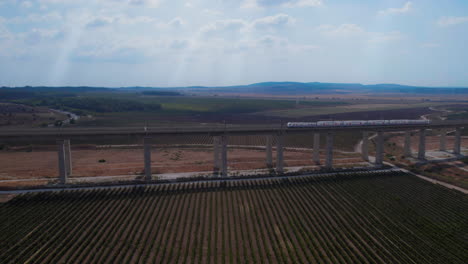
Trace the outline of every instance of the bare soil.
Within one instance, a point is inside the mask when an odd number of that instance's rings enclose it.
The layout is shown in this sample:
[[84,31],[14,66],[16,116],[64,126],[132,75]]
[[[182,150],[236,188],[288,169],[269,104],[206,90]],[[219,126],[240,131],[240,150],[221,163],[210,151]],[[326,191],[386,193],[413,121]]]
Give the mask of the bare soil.
[[[397,163],[416,173],[444,182],[445,182],[467,189],[468,187],[468,165],[460,161],[452,161],[423,164],[413,164],[413,162],[402,158],[403,153],[404,137],[402,136],[396,136],[389,139],[389,144],[386,144],[385,152],[393,155]],[[437,136],[426,136],[426,151],[438,150],[440,138]],[[419,137],[417,134],[411,137],[411,147],[413,156],[417,154],[419,143]],[[452,152],[454,141],[454,137],[450,136],[447,136],[447,151]],[[462,146],[468,144],[468,138],[462,138]]]
[[[132,175],[143,175],[144,167],[143,150],[139,148],[131,149],[91,149],[85,147],[78,149],[72,149],[72,164],[73,170],[72,174],[73,178],[103,176]],[[25,185],[28,178],[36,182],[41,183],[48,180],[56,180],[58,176],[58,155],[53,146],[32,149],[9,151],[0,151],[0,186],[6,186]],[[212,171],[214,154],[212,148],[153,148],[152,155],[152,170],[153,174]],[[266,169],[266,155],[264,150],[257,149],[228,148],[228,170]],[[312,150],[306,149],[285,149],[284,154],[285,166],[314,166],[312,159]],[[350,165],[363,161],[358,154],[334,152],[335,164]],[[273,162],[277,153],[273,151]],[[324,160],[324,155],[322,151],[320,159]]]

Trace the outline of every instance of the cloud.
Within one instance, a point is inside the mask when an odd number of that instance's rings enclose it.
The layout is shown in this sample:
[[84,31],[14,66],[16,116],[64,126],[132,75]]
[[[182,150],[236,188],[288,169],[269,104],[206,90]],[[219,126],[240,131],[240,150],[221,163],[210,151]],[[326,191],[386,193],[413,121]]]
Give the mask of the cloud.
[[359,26],[355,24],[343,24],[338,26],[330,25],[322,25],[318,27],[318,30],[322,32],[323,34],[334,37],[344,37],[357,36],[366,34],[365,30]]
[[119,4],[126,4],[130,6],[134,6],[137,7],[141,6],[150,8],[154,8],[159,7],[162,1],[163,0],[35,0],[35,1],[44,6],[49,5],[65,5],[74,4],[72,5],[81,4],[87,4],[95,2],[103,4],[105,4],[108,6],[113,6]]
[[54,29],[53,29],[34,28],[25,35],[24,36],[24,42],[30,45],[34,45],[47,40],[55,40],[63,38],[64,34],[64,32],[60,30]]
[[185,23],[183,19],[179,17],[177,17],[173,19],[167,23],[168,26],[173,28],[177,28],[182,27]]
[[322,25],[317,28],[317,30],[326,36],[334,38],[344,38],[348,41],[351,39],[362,40],[367,41],[373,43],[379,43],[398,40],[404,36],[398,31],[386,32],[371,32],[367,31],[363,28],[355,24],[342,24],[337,26],[333,25]]
[[466,17],[444,17],[440,18],[437,22],[437,26],[438,25],[443,27],[456,25],[468,22],[468,16],[464,16]]
[[323,0],[245,0],[242,5],[243,8],[261,8],[276,7],[276,6],[289,8],[300,7],[315,7],[323,5]]
[[104,27],[112,23],[113,21],[113,19],[112,18],[104,17],[98,17],[93,19],[86,24],[86,28],[91,29],[97,28]]
[[251,28],[258,30],[273,30],[281,28],[295,23],[295,19],[285,14],[277,14],[277,15],[260,18],[255,20],[250,24]]
[[169,47],[172,49],[179,50],[187,48],[189,45],[189,41],[185,40],[174,40],[170,43]]
[[199,32],[204,36],[210,37],[225,33],[230,35],[240,33],[240,31],[248,25],[244,20],[238,19],[230,19],[226,20],[219,20],[215,22],[202,27]]
[[265,31],[272,32],[291,25],[295,24],[295,19],[288,15],[284,14],[277,14],[277,15],[260,18],[254,20],[250,22],[242,19],[237,19],[219,20],[205,26],[200,29],[200,33],[204,36],[209,37],[220,36],[224,34],[230,35],[243,33],[255,31]]
[[160,0],[127,0],[130,5],[139,6],[144,6],[152,8],[155,8],[159,6],[160,4]]
[[379,11],[378,14],[381,15],[382,15],[401,14],[406,13],[412,10],[413,4],[411,1],[404,3],[403,7],[399,8],[390,8],[383,10]]
[[61,15],[57,12],[50,12],[48,13],[39,14],[33,13],[29,14],[26,16],[19,16],[11,18],[10,18],[6,21],[9,23],[14,23],[18,24],[23,23],[28,23],[49,22],[61,20],[63,19],[62,15]]

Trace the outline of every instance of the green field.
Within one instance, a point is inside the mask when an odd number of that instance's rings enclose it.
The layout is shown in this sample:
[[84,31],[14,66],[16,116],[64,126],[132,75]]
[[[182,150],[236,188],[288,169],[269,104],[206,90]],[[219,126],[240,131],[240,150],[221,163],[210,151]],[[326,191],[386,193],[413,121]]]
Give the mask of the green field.
[[271,110],[255,113],[259,115],[272,116],[291,118],[304,117],[318,115],[325,115],[343,113],[359,112],[376,111],[388,110],[401,109],[406,109],[426,107],[436,106],[443,105],[440,103],[413,103],[411,104],[394,102],[390,104],[362,103],[350,103],[343,105],[331,105],[318,107],[314,106],[303,107],[294,109],[289,109]]
[[403,173],[392,172],[363,175],[349,175],[234,181],[229,182],[193,183],[126,188],[41,193],[21,195],[0,206],[0,263],[248,263],[465,263],[468,258],[468,196],[440,187]]

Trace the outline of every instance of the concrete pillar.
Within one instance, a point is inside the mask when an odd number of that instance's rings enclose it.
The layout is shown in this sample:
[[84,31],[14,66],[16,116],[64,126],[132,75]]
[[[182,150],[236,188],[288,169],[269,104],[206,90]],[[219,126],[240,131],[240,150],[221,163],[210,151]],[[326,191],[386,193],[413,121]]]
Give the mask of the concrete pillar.
[[279,134],[278,133],[277,138],[276,155],[277,153],[276,162],[276,172],[277,174],[281,174],[284,172],[284,168],[283,151],[283,142],[284,138],[283,134]]
[[363,136],[362,140],[361,151],[362,159],[366,161],[369,161],[368,149],[369,137],[369,133],[367,131],[363,131]]
[[314,133],[313,146],[313,159],[314,163],[319,164],[320,164],[320,133]]
[[383,164],[384,146],[384,135],[383,131],[378,131],[377,133],[376,146],[376,150],[375,165],[380,166],[384,165]]
[[267,135],[269,136],[266,136],[266,162],[267,168],[271,168],[273,167],[272,154],[272,147],[273,139],[271,135]]
[[62,184],[66,184],[67,182],[68,175],[67,174],[65,152],[65,144],[64,140],[58,140],[57,143],[58,150],[58,154],[59,182]]
[[440,139],[440,143],[439,150],[442,151],[446,151],[446,133],[447,133],[445,129],[443,129],[442,131],[441,129]]
[[454,154],[456,155],[460,155],[461,153],[461,128],[456,128],[455,132],[454,149]]
[[404,156],[407,157],[407,158],[412,156],[411,149],[411,132],[409,131],[405,131],[404,148]]
[[72,162],[71,151],[71,147],[70,140],[64,140],[65,161],[65,163],[67,176],[71,176],[72,174]]
[[420,129],[419,146],[418,155],[418,159],[421,160],[425,160],[426,142],[426,138],[425,140],[426,134],[426,129],[422,128],[424,129]]
[[226,135],[222,135],[224,136],[221,136],[221,171],[222,177],[227,177],[228,175],[228,171],[227,156],[227,152],[228,138]]
[[221,163],[221,139],[219,136],[215,136],[214,138],[213,136],[213,154],[214,152],[213,162],[214,166],[213,167],[213,174],[214,176],[218,176],[220,171]]
[[333,142],[334,136],[332,132],[327,132],[326,137],[326,155],[325,166],[327,169],[331,169],[333,166]]
[[151,162],[151,138],[149,137],[145,137],[144,140],[144,166],[145,176],[145,180],[149,181],[152,179]]

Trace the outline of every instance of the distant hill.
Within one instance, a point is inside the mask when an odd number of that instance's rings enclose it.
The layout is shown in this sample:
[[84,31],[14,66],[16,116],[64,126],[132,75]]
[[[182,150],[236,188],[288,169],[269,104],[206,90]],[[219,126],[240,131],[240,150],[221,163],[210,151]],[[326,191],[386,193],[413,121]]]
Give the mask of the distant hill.
[[401,93],[424,94],[468,94],[468,88],[442,87],[423,87],[392,84],[385,84],[365,85],[357,83],[330,83],[310,82],[306,83],[296,82],[263,82],[246,85],[221,87],[179,87],[178,89],[190,91],[228,93],[252,93],[286,95],[317,94],[341,94],[364,93]]
[[[80,86],[82,87],[33,87],[29,86],[23,87],[15,87],[15,91],[42,92],[53,92],[68,93],[91,92],[122,91],[130,92],[135,91],[139,92],[156,90],[161,91],[195,92],[214,93],[240,93],[261,94],[284,95],[326,94],[341,94],[364,93],[393,93],[416,94],[468,94],[468,87],[434,87],[412,86],[393,84],[383,84],[365,85],[357,83],[344,83],[296,82],[263,82],[246,85],[208,87],[202,86],[174,87],[125,87],[113,88]],[[0,90],[7,90],[11,91],[9,87],[1,87]]]

